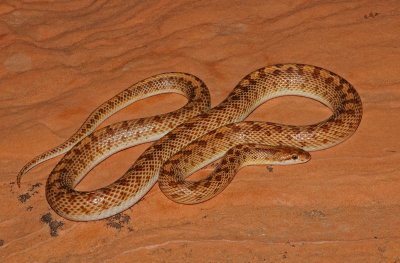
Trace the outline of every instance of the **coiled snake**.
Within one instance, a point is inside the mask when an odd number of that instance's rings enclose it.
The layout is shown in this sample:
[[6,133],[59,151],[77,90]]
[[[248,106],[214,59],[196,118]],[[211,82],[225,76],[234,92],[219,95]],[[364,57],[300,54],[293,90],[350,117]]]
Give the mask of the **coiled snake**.
[[[49,204],[58,214],[70,220],[85,221],[105,218],[118,213],[130,207],[142,198],[158,180],[160,188],[167,197],[177,202],[190,204],[204,201],[211,198],[222,191],[229,183],[238,169],[246,164],[280,164],[301,163],[309,160],[310,156],[307,151],[314,151],[329,148],[343,141],[353,134],[361,121],[362,113],[362,103],[357,92],[349,82],[332,72],[315,66],[299,64],[278,64],[259,69],[244,77],[223,102],[210,110],[210,96],[205,84],[195,76],[184,73],[167,73],[154,76],[134,84],[97,108],[72,137],[59,146],[37,157],[23,167],[17,178],[18,186],[22,177],[29,169],[46,160],[67,152],[51,173],[46,183],[46,196]],[[285,125],[276,123],[243,121],[254,109],[269,99],[286,95],[297,95],[312,98],[331,108],[332,116],[316,124],[301,126]],[[142,143],[158,140],[143,153],[122,177],[110,185],[93,191],[77,191],[73,189],[94,166],[117,151]],[[94,131],[99,124],[115,112],[142,98],[166,92],[175,92],[186,96],[189,102],[182,108],[173,112],[147,118],[120,122]],[[207,178],[197,181],[184,180],[187,176],[221,157],[223,157],[213,173]]]

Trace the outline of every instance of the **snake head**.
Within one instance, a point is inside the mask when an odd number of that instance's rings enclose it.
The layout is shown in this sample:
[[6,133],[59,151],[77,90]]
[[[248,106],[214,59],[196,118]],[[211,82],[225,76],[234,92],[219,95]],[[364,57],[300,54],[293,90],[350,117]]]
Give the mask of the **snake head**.
[[282,146],[278,146],[274,149],[275,151],[274,156],[274,160],[276,160],[277,164],[282,165],[286,165],[304,163],[310,160],[312,158],[311,157],[310,153],[301,149],[296,147]]

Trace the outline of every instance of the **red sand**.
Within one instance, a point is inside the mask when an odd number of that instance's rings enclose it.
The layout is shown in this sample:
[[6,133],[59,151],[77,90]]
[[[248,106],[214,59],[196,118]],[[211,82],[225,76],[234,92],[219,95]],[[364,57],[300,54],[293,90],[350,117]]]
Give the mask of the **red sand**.
[[[0,5],[0,176],[2,205],[0,209],[0,262],[400,262],[400,175],[399,170],[400,62],[400,3],[396,1],[179,1],[75,1],[50,2],[44,1],[3,1]],[[341,74],[358,89],[364,104],[364,117],[357,133],[344,143],[334,148],[312,154],[312,161],[303,165],[274,168],[272,173],[261,167],[244,168],[224,192],[211,201],[193,206],[178,205],[164,197],[156,185],[139,204],[123,213],[119,218],[85,223],[72,222],[59,217],[49,208],[44,195],[44,185],[47,177],[59,158],[47,162],[31,171],[24,179],[21,190],[14,183],[16,174],[25,163],[36,155],[64,141],[75,131],[96,106],[133,83],[152,75],[168,71],[183,71],[195,74],[205,81],[211,91],[213,104],[218,104],[242,77],[254,70],[267,64],[293,62],[317,65]],[[329,111],[318,103],[302,98],[287,97],[271,101],[255,111],[249,118],[295,124],[304,124],[318,121],[329,115]],[[100,165],[80,184],[79,189],[93,189],[107,184],[119,177],[148,145],[144,145],[117,154]],[[152,115],[178,108],[186,102],[180,95],[162,95],[141,101],[111,118],[106,124],[120,120]]]

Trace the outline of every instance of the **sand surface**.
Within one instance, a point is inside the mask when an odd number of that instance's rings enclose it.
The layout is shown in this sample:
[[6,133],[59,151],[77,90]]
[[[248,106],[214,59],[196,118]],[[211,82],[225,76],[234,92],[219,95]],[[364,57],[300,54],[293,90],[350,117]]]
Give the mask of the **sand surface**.
[[[400,262],[400,154],[399,150],[400,104],[400,1],[351,1],[111,1],[1,1],[0,9],[0,262]],[[44,193],[46,178],[61,157],[48,161],[28,173],[19,190],[15,184],[16,175],[21,167],[33,157],[63,142],[75,131],[96,106],[136,82],[155,74],[172,71],[190,72],[204,80],[211,92],[213,106],[221,102],[240,79],[251,71],[267,65],[288,62],[313,64],[336,72],[351,82],[361,95],[364,108],[363,120],[356,134],[342,144],[328,150],[312,153],[312,160],[305,165],[274,167],[272,172],[263,167],[244,168],[225,191],[210,201],[194,206],[178,205],[164,197],[157,185],[136,205],[114,218],[93,222],[74,222],[61,218],[49,208]],[[319,103],[304,98],[286,97],[268,102],[252,113],[249,119],[295,124],[307,124],[322,120],[331,113]],[[94,189],[115,181],[150,144],[146,144],[114,155],[94,169],[78,187],[82,190]],[[154,97],[138,102],[110,118],[103,126],[117,121],[153,115],[174,110],[185,104],[185,99],[179,95],[168,94]]]

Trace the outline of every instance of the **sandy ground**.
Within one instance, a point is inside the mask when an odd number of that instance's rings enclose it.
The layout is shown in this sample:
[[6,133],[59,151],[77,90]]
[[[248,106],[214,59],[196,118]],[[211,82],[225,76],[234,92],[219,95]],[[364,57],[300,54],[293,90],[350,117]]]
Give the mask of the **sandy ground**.
[[[400,158],[398,133],[400,126],[400,1],[354,1],[108,1],[10,1],[0,3],[0,199],[0,262],[400,262]],[[157,185],[137,204],[122,214],[107,220],[77,223],[61,218],[49,208],[44,195],[46,178],[60,157],[49,161],[32,170],[24,179],[20,190],[14,183],[17,172],[25,163],[38,154],[66,140],[80,125],[96,106],[137,81],[158,73],[172,71],[190,72],[204,80],[210,89],[213,105],[217,105],[247,73],[269,64],[293,62],[317,65],[338,73],[351,82],[360,93],[364,107],[364,117],[357,133],[344,143],[328,150],[312,153],[312,160],[305,165],[274,167],[272,172],[263,167],[244,168],[224,192],[210,201],[194,206],[177,205],[163,196]],[[273,121],[294,124],[309,124],[329,117],[329,110],[318,103],[304,98],[287,97],[271,101],[257,109],[248,119]],[[94,169],[78,188],[82,190],[94,189],[108,184],[120,176],[149,144],[145,144],[114,155]],[[167,112],[185,105],[185,99],[179,95],[160,95],[134,104],[111,118],[106,123]]]

